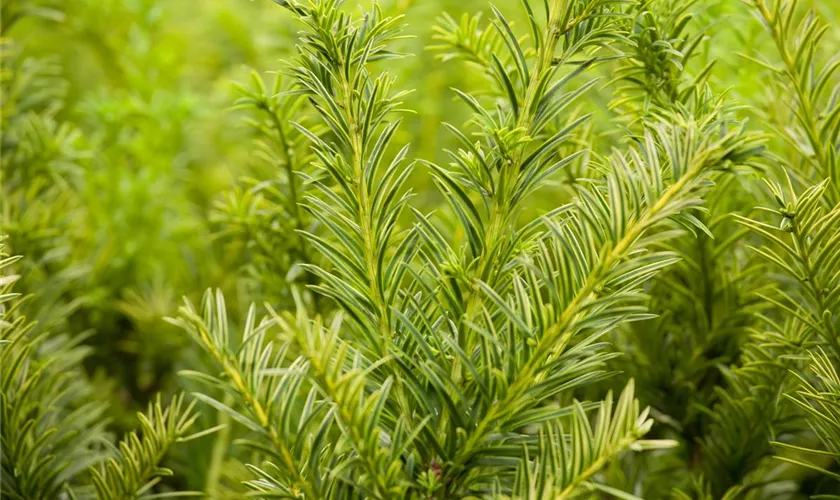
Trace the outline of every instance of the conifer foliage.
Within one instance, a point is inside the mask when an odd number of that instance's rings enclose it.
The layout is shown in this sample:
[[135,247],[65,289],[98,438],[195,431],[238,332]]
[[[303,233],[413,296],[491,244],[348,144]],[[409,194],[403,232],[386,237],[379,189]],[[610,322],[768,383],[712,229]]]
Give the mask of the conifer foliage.
[[[309,499],[840,498],[840,490],[840,75],[840,30],[802,2],[754,0],[706,13],[700,0],[526,0],[456,17],[442,13],[432,29],[384,1],[353,10],[341,0],[275,0],[271,6],[295,26],[294,52],[286,54],[271,84],[254,71],[248,84],[237,84],[234,111],[247,117],[246,156],[256,160],[225,191],[201,200],[199,178],[180,201],[202,225],[179,254],[206,256],[203,271],[183,271],[190,258],[157,263],[188,288],[179,306],[171,302],[172,289],[136,302],[101,300],[79,289],[109,290],[107,265],[73,248],[98,241],[87,226],[110,217],[87,188],[153,143],[138,122],[118,126],[94,120],[66,100],[61,65],[25,56],[8,34],[19,19],[64,23],[66,13],[48,3],[12,1],[3,7],[3,252],[0,256],[0,490],[4,499],[281,498]],[[180,353],[159,376],[157,396],[129,394],[137,418],[128,418],[109,395],[130,393],[138,384],[104,359],[131,342],[101,339],[119,314],[151,321],[156,348]],[[405,77],[407,49],[424,28],[435,63],[468,75],[446,94],[453,103],[440,126],[445,148],[415,152],[416,117],[432,119],[415,96],[426,82]],[[699,22],[733,10],[754,16],[756,42],[737,59],[767,73],[769,84],[756,95],[727,80],[714,57],[731,66],[733,54],[715,49],[721,28]],[[156,78],[124,62],[119,81],[154,113]],[[134,190],[156,192],[140,179],[160,173],[157,163],[129,175]],[[168,148],[188,147],[180,132],[168,131]],[[135,254],[126,265],[141,280],[144,260]],[[144,26],[154,25],[153,7],[143,4]],[[198,286],[215,285],[196,301]]]

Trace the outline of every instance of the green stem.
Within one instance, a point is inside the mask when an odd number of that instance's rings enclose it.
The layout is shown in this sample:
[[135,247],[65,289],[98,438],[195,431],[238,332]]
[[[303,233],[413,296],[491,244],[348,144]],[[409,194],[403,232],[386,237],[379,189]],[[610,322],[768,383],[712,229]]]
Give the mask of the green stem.
[[[300,203],[294,166],[292,159],[290,149],[290,145],[287,140],[283,126],[274,110],[264,104],[262,107],[269,116],[274,127],[277,131],[280,150],[283,157],[283,165],[289,186],[290,208],[295,222],[295,226],[298,231],[303,230],[303,217],[300,207]],[[305,258],[306,252],[305,239],[297,235],[299,248],[298,250],[301,259]]]
[[[376,322],[382,336],[382,341],[377,347],[381,356],[385,356],[387,352],[386,343],[390,340],[391,332],[389,305],[385,301],[378,269],[379,256],[376,244],[376,236],[373,225],[372,216],[373,209],[369,194],[369,187],[365,178],[363,160],[364,148],[358,122],[352,111],[354,107],[352,98],[353,94],[351,84],[345,76],[345,72],[341,67],[338,72],[340,76],[340,85],[342,89],[343,105],[348,125],[351,142],[353,177],[351,182],[355,190],[355,194],[359,202],[359,221],[363,243],[364,258],[370,284],[371,299],[377,309],[378,318]],[[339,66],[351,63],[348,61],[342,61]]]
[[594,461],[584,470],[572,479],[568,485],[554,498],[557,500],[562,500],[571,497],[575,491],[575,489],[605,466],[611,460],[618,454],[629,447],[639,439],[632,435],[623,439],[615,446],[611,448],[605,453],[600,456]]
[[[206,477],[204,491],[214,500],[217,496],[217,490],[221,474],[221,469],[227,450],[230,446],[231,420],[229,415],[224,412],[218,412],[218,425],[224,425],[217,434],[211,453],[211,460]],[[225,394],[224,403],[230,407],[233,403],[233,396],[230,394]]]
[[[821,170],[820,176],[831,178],[831,172],[828,155],[824,143],[820,139],[819,126],[817,118],[814,113],[814,104],[807,94],[807,90],[798,83],[802,80],[801,75],[796,66],[796,62],[787,47],[787,37],[777,17],[769,11],[763,0],[755,0],[755,4],[771,33],[775,45],[784,63],[784,74],[789,80],[798,101],[802,117],[801,124],[806,130],[808,142],[814,153],[814,158],[806,157],[805,159],[814,163]],[[836,202],[840,197],[840,188],[836,185],[830,185],[829,190],[832,195],[832,202]]]
[[[517,207],[510,206],[508,200],[510,187],[515,185],[526,150],[526,145],[522,145],[517,150],[514,157],[503,163],[499,176],[498,191],[491,200],[491,205],[484,245],[477,264],[476,279],[486,282],[489,286],[494,287],[496,276],[491,276],[491,272],[503,268],[505,263],[496,262],[497,250],[508,242],[512,235],[508,227]],[[540,48],[536,63],[531,74],[521,108],[522,112],[516,123],[515,128],[530,128],[533,117],[534,102],[539,99],[537,93],[543,79],[543,72],[551,70],[554,52],[562,32],[559,27],[559,19],[560,7],[564,0],[554,0],[550,12],[544,41]],[[465,308],[464,321],[469,321],[476,315],[481,304],[481,295],[474,288],[468,296]]]

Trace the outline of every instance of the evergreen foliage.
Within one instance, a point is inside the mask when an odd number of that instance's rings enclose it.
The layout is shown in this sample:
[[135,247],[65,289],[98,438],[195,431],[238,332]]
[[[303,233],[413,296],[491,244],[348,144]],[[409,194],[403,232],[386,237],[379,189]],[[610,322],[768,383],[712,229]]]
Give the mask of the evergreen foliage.
[[417,499],[763,499],[840,498],[840,9],[806,0],[525,0],[508,3],[314,0],[215,0],[199,7],[174,2],[9,0],[2,6],[2,144],[0,282],[0,497],[19,500],[172,498]]

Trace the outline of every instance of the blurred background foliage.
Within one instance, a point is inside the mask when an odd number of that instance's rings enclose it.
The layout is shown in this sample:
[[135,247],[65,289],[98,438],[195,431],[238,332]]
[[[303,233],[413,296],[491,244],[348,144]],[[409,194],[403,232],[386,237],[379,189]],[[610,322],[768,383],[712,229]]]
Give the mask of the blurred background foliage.
[[[314,223],[289,203],[289,175],[276,167],[278,155],[290,154],[265,137],[275,133],[272,121],[288,112],[276,100],[275,74],[294,50],[297,28],[293,19],[269,0],[78,0],[68,1],[4,0],[2,8],[2,229],[12,254],[24,255],[18,292],[35,293],[27,306],[29,317],[57,332],[81,335],[92,350],[84,365],[100,397],[109,400],[113,431],[119,434],[134,425],[133,413],[146,407],[156,393],[175,390],[177,370],[206,362],[181,331],[162,320],[174,314],[183,295],[197,300],[201,291],[212,286],[224,290],[230,313],[239,318],[250,302],[267,300],[279,309],[292,305],[288,282],[310,279],[296,265],[296,256],[311,252],[293,230]],[[729,293],[707,295],[700,311],[693,297],[656,324],[638,323],[614,340],[629,353],[621,368],[636,378],[640,399],[666,415],[689,443],[706,434],[711,423],[698,408],[715,405],[717,392],[697,389],[697,382],[720,386],[718,364],[734,362],[753,325],[747,318],[763,306],[738,295],[744,289],[741,283]],[[790,130],[791,93],[783,84],[770,77],[759,59],[777,60],[769,34],[744,3],[733,0],[699,0],[691,4],[688,31],[698,35],[692,59],[664,52],[659,60],[643,62],[660,70],[635,83],[673,99],[680,89],[667,87],[685,75],[701,76],[744,108],[755,131]],[[385,62],[402,87],[415,89],[404,101],[408,113],[394,143],[411,143],[411,157],[444,163],[456,140],[442,125],[443,120],[461,127],[470,117],[467,107],[456,102],[452,86],[484,95],[495,91],[488,79],[468,65],[439,60],[440,52],[428,48],[442,42],[434,27],[444,11],[458,24],[464,15],[488,11],[487,0],[383,0],[384,12],[406,14],[408,36],[398,48],[412,57]],[[596,67],[599,79],[569,116],[595,114],[582,135],[594,154],[608,154],[612,137],[633,126],[636,102],[614,102],[625,59]],[[180,488],[225,491],[239,471],[224,467],[231,430],[214,439],[197,440],[178,450],[173,459]],[[723,240],[684,241],[685,253],[710,251],[721,267],[707,276],[745,275],[752,291],[767,285],[762,269],[743,259],[722,259],[732,251]],[[732,211],[744,213],[764,199],[757,189],[733,179],[711,199],[709,219]],[[425,168],[413,172],[414,206],[423,212],[440,206],[441,198]],[[840,3],[828,0],[810,2],[830,24],[821,48],[840,47]],[[537,213],[567,201],[572,191],[561,177],[526,208]],[[770,149],[788,164],[801,162],[783,132],[770,138]],[[499,1],[495,4],[520,27],[526,25],[517,1]],[[291,153],[304,171],[309,148],[290,131]],[[689,346],[650,341],[650,335],[669,335],[688,330]],[[685,290],[704,290],[705,283],[692,283],[691,261],[668,272],[685,274]],[[679,361],[679,367],[637,362],[651,357]],[[225,418],[205,411],[203,426],[209,428]],[[732,221],[720,220],[711,232],[730,233]],[[586,173],[588,154],[566,172]],[[644,352],[645,344],[685,353]],[[673,289],[653,294],[672,305]],[[666,26],[672,19],[646,20]],[[668,374],[644,371],[652,366]]]

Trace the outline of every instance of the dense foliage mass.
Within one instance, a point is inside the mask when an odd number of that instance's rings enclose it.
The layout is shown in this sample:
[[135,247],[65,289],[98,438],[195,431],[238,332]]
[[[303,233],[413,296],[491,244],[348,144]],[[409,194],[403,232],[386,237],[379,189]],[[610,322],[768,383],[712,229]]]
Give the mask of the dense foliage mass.
[[353,5],[337,0],[171,0],[4,0],[0,14],[2,42],[2,209],[0,213],[0,497],[17,500],[166,498],[431,499],[473,498],[840,499],[840,5],[822,0],[524,0],[487,5],[484,0],[384,0]]

